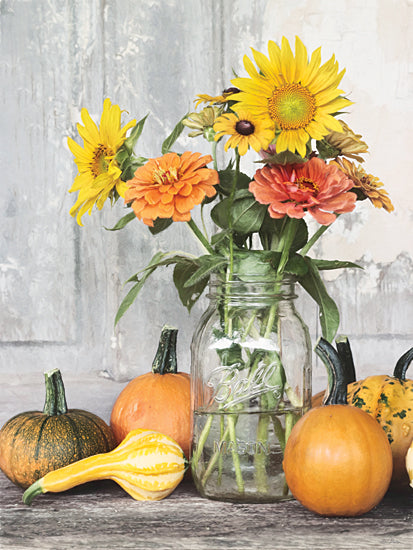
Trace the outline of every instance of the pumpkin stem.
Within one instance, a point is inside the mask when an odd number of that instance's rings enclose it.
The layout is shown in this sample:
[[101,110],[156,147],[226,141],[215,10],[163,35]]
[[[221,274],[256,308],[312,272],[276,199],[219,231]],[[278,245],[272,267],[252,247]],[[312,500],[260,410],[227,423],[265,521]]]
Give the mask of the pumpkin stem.
[[44,373],[46,392],[45,402],[43,410],[43,414],[50,416],[54,416],[68,413],[67,412],[67,406],[64,386],[60,370],[56,368]]
[[162,329],[157,351],[152,366],[152,372],[155,374],[164,374],[168,373],[177,374],[177,363],[176,346],[178,329],[165,325]]
[[321,337],[316,344],[315,351],[324,364],[327,370],[329,381],[329,392],[327,396],[323,401],[323,405],[340,404],[347,404],[347,382],[345,370],[342,360],[339,354],[335,349],[328,341]]
[[344,367],[347,384],[352,383],[356,381],[356,374],[355,369],[350,343],[347,336],[343,335],[339,335],[335,340],[338,354]]
[[413,347],[406,352],[406,353],[401,356],[397,362],[394,370],[393,377],[394,377],[400,380],[406,380],[406,373],[409,366],[413,358]]

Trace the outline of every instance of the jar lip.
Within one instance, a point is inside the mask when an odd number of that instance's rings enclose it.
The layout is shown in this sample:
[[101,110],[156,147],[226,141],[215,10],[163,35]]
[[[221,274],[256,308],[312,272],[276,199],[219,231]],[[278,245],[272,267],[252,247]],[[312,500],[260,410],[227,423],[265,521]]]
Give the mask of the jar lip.
[[231,279],[225,279],[224,274],[212,273],[209,282],[209,291],[207,295],[208,298],[214,298],[224,296],[235,298],[240,296],[248,302],[248,295],[256,297],[261,296],[262,299],[272,300],[276,297],[289,300],[297,298],[295,291],[295,284],[297,281],[294,276],[286,275],[278,284],[275,278],[264,277],[251,275],[239,277],[235,273]]
[[[210,278],[209,283],[218,284],[230,284],[234,283],[251,284],[259,283],[266,284],[277,284],[276,275],[274,272],[274,277],[266,277],[261,275],[247,274],[249,275],[233,273],[230,279],[228,279],[226,274],[216,272],[212,272]],[[297,277],[292,274],[284,274],[283,279],[278,282],[282,285],[294,285],[297,281]]]

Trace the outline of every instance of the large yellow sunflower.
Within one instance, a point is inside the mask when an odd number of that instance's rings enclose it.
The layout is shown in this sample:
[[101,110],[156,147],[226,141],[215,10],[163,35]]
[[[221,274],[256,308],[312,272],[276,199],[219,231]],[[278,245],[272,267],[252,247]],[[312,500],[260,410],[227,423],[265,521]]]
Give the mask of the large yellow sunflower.
[[306,144],[310,138],[320,140],[332,131],[341,132],[343,128],[333,115],[352,103],[341,95],[343,92],[337,88],[345,71],[338,72],[338,65],[334,56],[321,66],[321,48],[316,49],[308,60],[307,51],[300,39],[296,37],[294,57],[287,38],[283,37],[281,48],[271,40],[268,44],[269,58],[253,49],[253,55],[258,71],[248,56],[244,56],[244,66],[251,78],[236,78],[231,81],[241,91],[230,98],[238,102],[233,106],[234,110],[247,110],[254,116],[272,122],[274,130],[277,135],[276,149],[277,153],[287,150],[295,152],[304,157],[306,153]]
[[68,136],[68,145],[75,158],[78,169],[78,173],[69,192],[79,192],[77,200],[70,212],[71,216],[76,216],[77,223],[82,226],[81,219],[84,213],[91,212],[94,205],[100,210],[109,196],[113,196],[115,190],[123,198],[126,190],[126,183],[121,180],[121,171],[115,158],[116,153],[125,141],[127,131],[136,124],[136,120],[132,120],[121,128],[121,111],[118,105],[112,105],[110,99],[106,98],[104,102],[99,128],[94,122],[84,107],[81,112],[81,116],[84,126],[77,124],[77,130],[84,143],[82,147]]
[[274,135],[271,124],[264,120],[259,118],[254,118],[250,113],[240,110],[236,113],[226,113],[221,115],[215,122],[213,127],[216,133],[215,141],[226,135],[230,136],[224,147],[225,151],[228,151],[229,147],[238,148],[239,155],[245,155],[250,145],[257,152],[268,147]]

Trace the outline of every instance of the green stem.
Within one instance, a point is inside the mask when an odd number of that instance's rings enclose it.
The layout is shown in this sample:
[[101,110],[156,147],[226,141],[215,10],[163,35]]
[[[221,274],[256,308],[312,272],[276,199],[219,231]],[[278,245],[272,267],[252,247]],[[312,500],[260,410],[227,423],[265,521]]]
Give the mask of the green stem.
[[200,230],[194,220],[191,218],[187,223],[187,224],[198,239],[204,247],[210,254],[214,254],[214,251],[212,247],[206,238]]
[[[266,448],[268,444],[268,437],[269,417],[268,413],[264,413],[259,416],[257,431],[257,439],[254,457],[254,471],[257,488],[259,493],[264,493],[268,492],[268,481],[266,469]],[[264,404],[263,399],[261,399],[262,407]]]
[[67,413],[67,406],[64,386],[60,370],[56,368],[44,373],[46,393],[45,402],[43,410],[43,414],[49,416],[53,416],[65,414]]
[[[215,451],[208,464],[208,466],[202,479],[202,485],[205,486],[210,476],[211,475],[216,463],[220,457],[221,455],[220,451],[220,447],[218,447],[216,451]],[[223,434],[219,443],[220,445],[226,441],[228,437],[229,433],[229,427],[228,424]],[[212,415],[210,415],[211,420],[212,419]]]
[[237,486],[240,493],[244,493],[244,482],[242,476],[242,472],[239,457],[237,453],[237,448],[235,428],[235,419],[233,415],[230,415],[227,420],[228,425],[229,429],[229,433],[230,439],[233,443],[231,451],[233,461],[235,470],[235,474]]
[[[323,225],[318,229],[301,250],[300,253],[303,256],[305,256],[311,248],[325,232],[326,230],[330,228],[332,224],[328,225]],[[339,213],[335,216],[339,217]]]
[[42,479],[39,479],[30,486],[24,493],[22,499],[23,497],[23,503],[27,505],[30,505],[33,499],[37,496],[46,492],[43,488],[42,485]]
[[208,437],[211,427],[213,419],[213,415],[209,415],[205,425],[202,431],[200,438],[192,456],[191,464],[193,471],[197,468],[199,460]]

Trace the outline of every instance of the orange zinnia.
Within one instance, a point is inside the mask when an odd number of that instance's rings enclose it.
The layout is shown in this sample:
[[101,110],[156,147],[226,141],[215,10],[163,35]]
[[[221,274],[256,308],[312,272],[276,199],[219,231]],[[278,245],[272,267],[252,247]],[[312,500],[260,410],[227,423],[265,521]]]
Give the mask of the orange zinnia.
[[269,165],[257,171],[249,187],[258,202],[269,205],[268,210],[271,217],[280,219],[287,215],[291,218],[303,218],[307,211],[322,225],[329,225],[336,219],[336,215],[354,210],[357,197],[355,193],[347,192],[353,187],[353,183],[337,166],[327,165],[320,159],[315,157],[303,164],[289,165]]
[[190,212],[194,206],[200,204],[206,196],[211,197],[216,194],[215,185],[219,183],[218,171],[204,167],[213,160],[210,155],[203,156],[199,153],[192,153],[188,151],[179,156],[175,153],[168,153],[160,157],[150,160],[143,166],[137,169],[133,178],[127,182],[128,188],[125,194],[125,203],[131,205],[137,217],[149,226],[153,226],[153,221],[159,218],[170,218],[174,221],[188,221],[192,218]]

